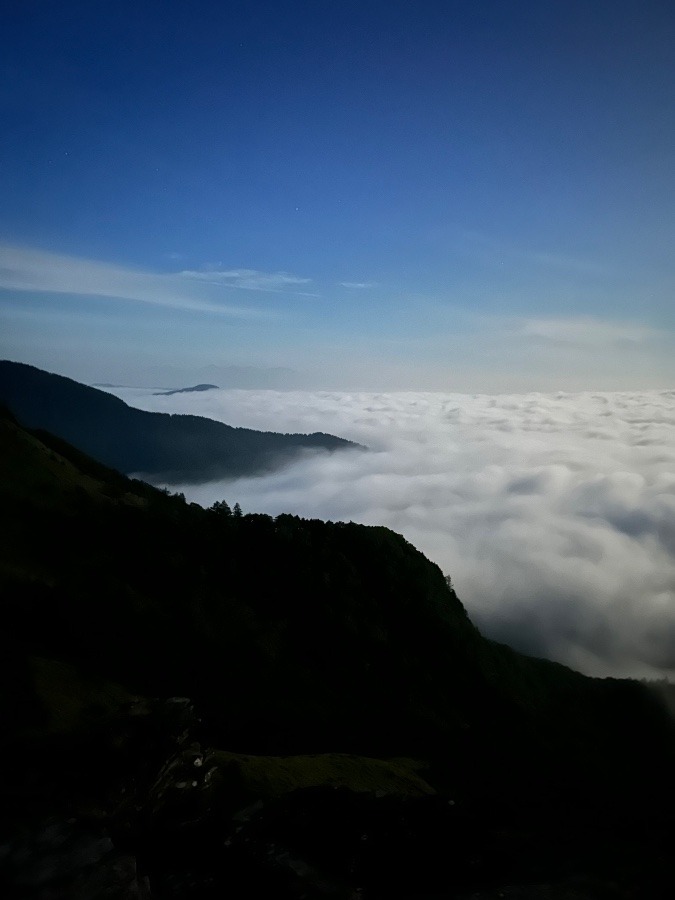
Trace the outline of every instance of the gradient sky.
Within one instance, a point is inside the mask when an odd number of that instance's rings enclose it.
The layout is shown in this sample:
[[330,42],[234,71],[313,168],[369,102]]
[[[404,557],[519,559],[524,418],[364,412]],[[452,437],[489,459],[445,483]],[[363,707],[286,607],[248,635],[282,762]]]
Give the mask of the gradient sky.
[[336,0],[218,2],[23,0],[0,14],[0,354],[87,381],[156,382],[178,387],[210,373],[222,386],[483,391],[666,388],[675,384],[675,9],[671,2],[496,0],[492,2]]

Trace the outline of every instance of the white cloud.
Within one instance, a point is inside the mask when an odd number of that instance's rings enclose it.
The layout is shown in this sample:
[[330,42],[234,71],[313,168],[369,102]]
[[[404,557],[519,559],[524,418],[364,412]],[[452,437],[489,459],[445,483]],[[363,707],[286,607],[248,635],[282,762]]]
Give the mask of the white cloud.
[[233,288],[278,293],[291,293],[306,296],[317,296],[317,294],[296,290],[296,286],[310,284],[312,279],[299,277],[285,272],[267,273],[249,269],[224,270],[216,267],[202,270],[184,270],[179,274],[183,277]]
[[387,525],[407,538],[451,576],[473,619],[486,633],[535,654],[548,656],[595,674],[650,676],[675,673],[675,391],[501,395],[240,391],[156,397],[139,390],[116,393],[144,408],[206,415],[236,425],[283,431],[328,431],[369,445],[373,452],[310,457],[273,476],[175,489],[206,505],[224,497],[248,510],[275,514],[286,511],[308,516]]
[[354,282],[346,281],[344,282],[340,282],[340,286],[350,289],[366,289],[376,287],[376,283],[372,282]]
[[135,301],[173,308],[241,317],[255,317],[271,315],[267,312],[222,302],[218,293],[213,287],[266,291],[281,291],[284,285],[305,284],[309,279],[299,279],[284,273],[268,274],[251,270],[239,270],[231,272],[185,272],[162,274],[137,270],[96,261],[66,256],[29,248],[0,245],[0,289],[11,290],[107,297]]

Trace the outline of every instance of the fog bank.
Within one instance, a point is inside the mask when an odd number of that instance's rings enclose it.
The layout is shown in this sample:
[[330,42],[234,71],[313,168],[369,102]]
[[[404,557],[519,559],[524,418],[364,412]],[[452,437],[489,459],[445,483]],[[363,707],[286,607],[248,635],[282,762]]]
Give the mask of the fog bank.
[[401,533],[453,578],[457,592],[483,633],[525,651],[564,662],[587,673],[657,677],[675,674],[675,391],[501,395],[497,396],[429,393],[364,393],[219,390],[161,397],[140,389],[117,389],[113,392],[133,405],[152,410],[200,414],[238,426],[287,432],[325,431],[368,445],[372,451],[310,456],[271,476],[171,488],[206,506],[219,499],[238,501],[246,512],[293,513],[308,517],[386,525]]

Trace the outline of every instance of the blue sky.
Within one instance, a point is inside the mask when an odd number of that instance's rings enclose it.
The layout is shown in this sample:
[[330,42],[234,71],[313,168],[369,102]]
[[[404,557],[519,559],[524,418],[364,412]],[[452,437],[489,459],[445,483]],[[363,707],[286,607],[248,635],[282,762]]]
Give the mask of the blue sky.
[[225,386],[488,391],[672,387],[675,380],[675,240],[675,12],[669,2],[397,2],[283,2],[53,2],[26,0],[1,14],[0,43],[0,354],[89,381],[183,384],[209,372]]

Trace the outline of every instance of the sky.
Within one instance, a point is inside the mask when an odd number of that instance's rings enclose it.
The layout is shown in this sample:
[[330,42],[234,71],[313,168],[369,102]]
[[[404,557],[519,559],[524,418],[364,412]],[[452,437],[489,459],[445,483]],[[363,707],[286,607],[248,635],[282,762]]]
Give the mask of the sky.
[[449,575],[474,624],[486,635],[532,655],[557,660],[589,675],[675,679],[675,391],[565,392],[500,395],[429,392],[389,392],[221,390],[160,396],[147,389],[119,388],[112,391],[134,406],[161,412],[194,413],[243,427],[309,432],[332,430],[366,446],[370,450],[311,454],[280,471],[261,477],[167,487],[206,507],[224,498],[232,507],[238,501],[245,512],[291,513],[307,517],[387,526],[400,533]]
[[229,2],[21,0],[0,12],[0,355],[86,381],[179,387],[205,379],[225,388],[482,392],[664,390],[675,385],[675,102],[675,10],[668,0],[539,0],[455,2],[384,0],[250,0]]

